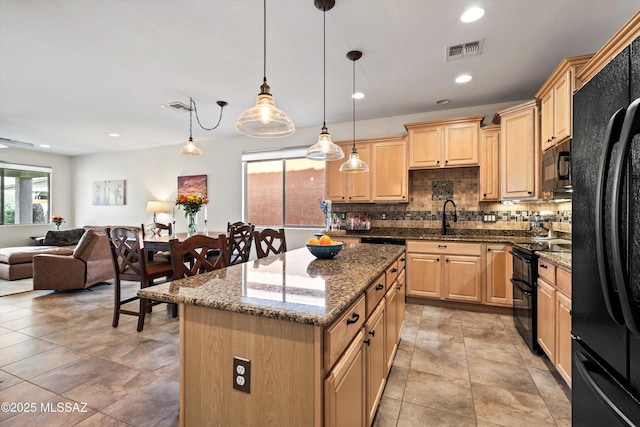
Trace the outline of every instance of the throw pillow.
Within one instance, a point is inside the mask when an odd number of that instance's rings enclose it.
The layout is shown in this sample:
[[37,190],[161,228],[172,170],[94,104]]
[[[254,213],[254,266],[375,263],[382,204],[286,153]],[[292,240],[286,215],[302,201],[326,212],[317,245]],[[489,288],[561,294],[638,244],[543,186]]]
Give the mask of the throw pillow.
[[71,229],[67,230],[57,231],[52,230],[47,232],[43,244],[49,246],[61,246],[76,245],[84,234],[85,230],[81,228],[77,229]]

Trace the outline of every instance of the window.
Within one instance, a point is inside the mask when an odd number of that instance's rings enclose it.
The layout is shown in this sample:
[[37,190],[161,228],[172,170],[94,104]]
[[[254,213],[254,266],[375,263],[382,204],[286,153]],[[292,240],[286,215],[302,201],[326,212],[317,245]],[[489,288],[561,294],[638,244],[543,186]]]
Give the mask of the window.
[[304,158],[307,148],[296,148],[279,150],[245,153],[242,158],[244,167],[245,191],[244,198],[247,221],[257,226],[272,227],[309,227],[324,226],[325,222],[323,214],[319,207],[318,199],[324,199],[325,189],[324,185],[325,163]]
[[0,186],[3,190],[0,194],[0,224],[29,224],[50,223],[50,187],[52,168],[4,163],[0,161]]

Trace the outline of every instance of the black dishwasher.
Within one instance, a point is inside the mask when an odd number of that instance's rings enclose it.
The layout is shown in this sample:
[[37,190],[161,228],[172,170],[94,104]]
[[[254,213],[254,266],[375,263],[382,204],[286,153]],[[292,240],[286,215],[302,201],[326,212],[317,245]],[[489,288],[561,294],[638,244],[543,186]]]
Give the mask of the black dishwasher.
[[405,245],[405,239],[399,238],[376,237],[363,237],[360,239],[361,243],[379,244],[394,245]]

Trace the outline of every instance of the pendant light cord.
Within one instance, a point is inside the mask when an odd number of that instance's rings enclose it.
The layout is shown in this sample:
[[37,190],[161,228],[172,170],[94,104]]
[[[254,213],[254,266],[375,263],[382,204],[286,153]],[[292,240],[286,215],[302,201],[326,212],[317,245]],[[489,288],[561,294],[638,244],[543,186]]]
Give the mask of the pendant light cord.
[[265,84],[267,80],[266,75],[266,24],[267,26],[266,21],[267,20],[266,15],[266,0],[264,0],[263,3],[263,81]]
[[323,128],[326,128],[326,9],[323,13]]
[[192,112],[195,112],[196,117],[198,125],[203,129],[208,131],[215,130],[219,125],[221,121],[223,110],[227,103],[223,101],[218,101],[217,104],[221,107],[220,112],[219,118],[217,123],[214,127],[208,128],[202,125],[199,119],[196,104],[192,97],[190,100],[190,138],[192,135]]
[[356,100],[354,95],[355,95],[356,88],[355,81],[355,65],[356,61],[354,59],[353,62],[353,89],[352,93],[353,107],[353,151],[355,151],[355,144],[356,146],[355,139],[355,133],[356,107]]

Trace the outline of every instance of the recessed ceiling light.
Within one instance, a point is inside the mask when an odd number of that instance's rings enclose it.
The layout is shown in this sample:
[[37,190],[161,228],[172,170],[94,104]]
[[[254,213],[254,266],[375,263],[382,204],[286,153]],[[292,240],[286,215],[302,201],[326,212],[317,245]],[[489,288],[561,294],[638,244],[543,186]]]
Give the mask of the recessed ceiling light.
[[483,8],[477,7],[473,7],[468,9],[462,14],[460,18],[462,22],[468,23],[473,22],[478,20],[483,16],[485,12]]
[[363,99],[365,96],[365,94],[361,92],[354,92],[356,93],[352,94],[352,98],[357,99]]
[[452,100],[448,99],[441,99],[437,101],[436,100],[436,104],[443,105],[449,104],[448,103]]
[[464,83],[468,82],[472,80],[472,76],[467,74],[462,74],[455,79],[456,83]]
[[109,133],[108,135],[115,138],[120,137],[120,134],[116,133]]
[[50,145],[46,144],[40,144],[39,146],[43,148],[50,148]]

